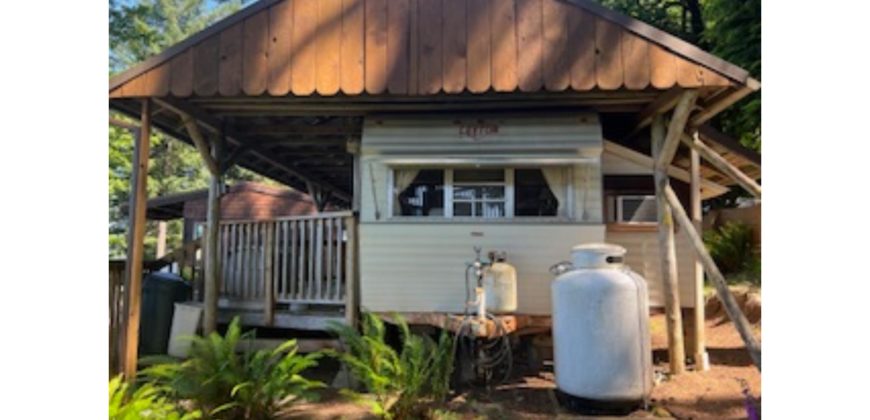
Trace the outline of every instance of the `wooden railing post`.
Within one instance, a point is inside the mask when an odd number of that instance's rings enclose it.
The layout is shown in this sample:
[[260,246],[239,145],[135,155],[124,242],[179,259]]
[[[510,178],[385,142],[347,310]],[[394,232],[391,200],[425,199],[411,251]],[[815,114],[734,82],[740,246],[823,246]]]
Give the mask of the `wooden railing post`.
[[274,292],[273,269],[275,222],[270,221],[266,223],[264,243],[264,254],[265,264],[263,276],[264,288],[264,321],[267,326],[273,325],[274,321],[274,315],[275,303]]

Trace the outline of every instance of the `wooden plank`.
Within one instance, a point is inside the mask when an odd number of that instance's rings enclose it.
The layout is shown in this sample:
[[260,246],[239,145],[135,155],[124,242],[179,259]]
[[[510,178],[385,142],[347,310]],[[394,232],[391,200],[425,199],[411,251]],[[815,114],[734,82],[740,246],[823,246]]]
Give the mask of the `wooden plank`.
[[315,241],[315,220],[306,220],[307,226],[306,228],[308,233],[307,244],[307,257],[306,261],[307,267],[307,287],[306,299],[316,299],[314,283],[315,283],[315,256],[317,251],[317,247]]
[[[409,46],[408,63],[408,95],[417,95],[423,92],[419,82],[420,62],[420,51],[421,47],[420,42],[420,16],[419,3],[425,0],[409,0],[409,33],[408,42]],[[425,16],[422,20],[426,20]]]
[[707,161],[738,183],[741,187],[745,189],[757,198],[761,198],[761,187],[750,177],[738,168],[729,162],[714,150],[705,144],[697,137],[693,138],[682,132],[681,137],[683,143],[697,151]]
[[596,47],[595,43],[596,21],[594,16],[578,7],[570,7],[568,15],[568,38],[571,70],[571,87],[577,91],[587,91],[596,86]]
[[571,69],[568,47],[568,23],[569,9],[575,7],[556,0],[543,0],[543,74],[545,88],[549,91],[563,91],[570,85]]
[[466,42],[466,0],[444,0],[443,6],[443,34],[442,83],[444,91],[448,93],[459,93],[464,90],[466,83],[466,67],[467,63]]
[[543,20],[542,0],[517,0],[516,4],[517,12],[517,46],[518,54],[517,58],[518,82],[520,90],[526,92],[534,92],[540,90],[543,84]]
[[291,65],[292,70],[291,81],[291,90],[294,95],[307,96],[315,92],[316,75],[315,56],[317,48],[317,0],[294,0],[293,48],[293,57]]
[[371,94],[380,94],[386,90],[388,69],[387,50],[387,5],[386,0],[365,0],[365,90]]
[[622,86],[623,80],[623,67],[621,50],[620,46],[623,29],[615,24],[604,19],[597,18],[595,39],[597,52],[596,61],[596,81],[599,88],[603,90],[613,90]]
[[742,87],[727,94],[711,103],[706,102],[703,109],[695,114],[690,121],[689,125],[695,127],[699,126],[713,117],[726,108],[755,91],[754,89],[747,87]]
[[676,195],[670,186],[666,185],[664,195],[667,201],[673,209],[681,228],[692,244],[693,248],[703,265],[716,290],[717,295],[731,320],[744,342],[748,352],[757,368],[761,370],[761,347],[752,332],[751,326],[730,291],[724,277],[707,250],[700,235],[689,218]]
[[674,55],[660,46],[652,43],[649,46],[650,83],[656,89],[670,89],[676,82],[676,60]]
[[419,44],[418,91],[422,94],[436,94],[442,89],[442,61],[444,52],[442,35],[443,19],[442,0],[419,0],[418,5],[420,18],[418,22],[419,34]]
[[389,0],[387,6],[387,90],[394,94],[408,94],[409,76],[409,53],[410,15],[409,0]]
[[[693,357],[695,364],[695,370],[703,371],[709,369],[709,362],[705,342],[705,308],[704,285],[704,266],[696,255],[694,267],[694,307],[692,312],[693,318],[693,340],[692,347],[694,351]],[[696,231],[701,231],[703,214],[702,207],[700,164],[700,156],[696,150],[690,148],[690,200],[692,224]]]
[[202,96],[212,96],[218,91],[218,78],[220,58],[220,42],[219,37],[213,36],[205,40],[193,48],[194,60],[193,85],[195,94]]
[[170,63],[171,69],[171,91],[174,96],[183,97],[187,97],[191,95],[193,91],[193,73],[194,75],[193,47],[172,58]]
[[241,84],[243,56],[243,26],[241,23],[232,26],[224,31],[220,32],[220,52],[218,90],[221,95],[226,96],[233,96],[239,94],[241,90]]
[[[685,349],[683,340],[682,319],[679,292],[674,233],[674,225],[672,211],[665,197],[664,190],[669,184],[666,167],[654,166],[654,174],[657,204],[658,234],[658,247],[661,260],[660,264],[665,304],[665,313],[668,341],[668,351],[671,375],[677,375],[685,372]],[[665,139],[664,117],[660,114],[654,117],[651,130],[653,155],[654,161],[660,161]]]
[[331,96],[338,92],[340,85],[340,60],[342,33],[342,0],[318,0],[317,5],[317,47],[315,56],[316,66],[316,89],[319,94]]
[[467,0],[467,23],[466,27],[467,33],[467,89],[474,93],[483,93],[491,88],[491,45],[490,22],[491,0]]
[[353,95],[361,93],[365,87],[365,13],[364,0],[342,0],[342,23],[340,65],[341,91],[346,94]]
[[627,31],[623,33],[621,45],[622,61],[624,65],[624,84],[626,88],[633,90],[641,90],[646,88],[650,82],[649,42]]
[[246,95],[254,96],[262,94],[268,88],[269,68],[268,64],[269,34],[269,14],[267,9],[250,17],[244,21],[244,27],[242,57],[242,88]]
[[514,0],[499,0],[491,3],[490,16],[491,21],[492,59],[491,83],[494,90],[498,92],[513,92],[518,86],[517,66],[516,17]]
[[679,56],[675,56],[676,66],[676,79],[679,86],[686,88],[703,87],[703,82],[700,76],[698,65]]
[[231,253],[231,250],[229,242],[229,232],[232,225],[220,225],[220,234],[221,250],[220,254],[221,264],[221,282],[220,295],[227,295],[231,294],[228,282],[230,279],[230,268],[229,257]]
[[267,326],[271,326],[274,321],[275,306],[274,269],[274,256],[275,246],[274,242],[275,230],[275,222],[268,222],[265,227],[264,250],[264,271],[263,276],[264,298],[263,302],[264,306],[264,321]]
[[356,289],[357,285],[357,232],[356,218],[354,216],[346,217],[347,229],[347,247],[345,257],[346,276],[344,297],[345,303],[345,315],[348,325],[355,326],[357,321]]
[[283,1],[276,4],[269,9],[269,32],[268,55],[267,61],[269,74],[268,87],[269,94],[276,96],[285,96],[290,90],[293,53],[292,45],[293,25],[293,1]]
[[125,277],[125,305],[126,313],[124,325],[125,330],[123,348],[123,372],[127,378],[134,378],[137,370],[142,281],[142,270],[144,258],[144,241],[146,225],[147,180],[150,145],[151,121],[151,102],[147,99],[142,102],[139,131],[134,146],[132,168],[131,190],[129,202],[130,219],[131,223],[128,233],[127,262]]

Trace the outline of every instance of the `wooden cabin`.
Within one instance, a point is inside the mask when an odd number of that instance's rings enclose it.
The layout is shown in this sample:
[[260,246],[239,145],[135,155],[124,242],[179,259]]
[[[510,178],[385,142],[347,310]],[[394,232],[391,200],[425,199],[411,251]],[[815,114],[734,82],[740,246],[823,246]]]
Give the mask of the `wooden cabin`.
[[[111,109],[141,120],[141,131],[156,129],[197,147],[213,175],[213,197],[217,194],[222,168],[237,164],[325,200],[346,211],[241,224],[219,220],[219,200],[208,199],[214,234],[206,260],[206,330],[222,315],[208,312],[217,301],[234,300],[250,308],[246,323],[319,330],[330,318],[353,322],[358,311],[401,312],[424,319],[463,311],[464,265],[474,257],[472,246],[504,250],[519,272],[519,316],[547,317],[550,312],[548,267],[567,258],[572,245],[588,242],[614,242],[628,248],[628,264],[648,280],[653,304],[686,317],[690,358],[703,353],[702,267],[690,238],[701,218],[700,200],[722,194],[738,184],[755,193],[761,164],[736,142],[707,125],[711,118],[761,87],[747,71],[651,26],[608,9],[591,0],[261,0],[111,79],[108,97]],[[144,206],[144,190],[136,190],[131,207]],[[129,263],[136,265],[139,246],[130,246]],[[134,223],[133,245],[141,239]],[[668,324],[677,336],[682,326]],[[143,142],[136,153],[148,153]]]

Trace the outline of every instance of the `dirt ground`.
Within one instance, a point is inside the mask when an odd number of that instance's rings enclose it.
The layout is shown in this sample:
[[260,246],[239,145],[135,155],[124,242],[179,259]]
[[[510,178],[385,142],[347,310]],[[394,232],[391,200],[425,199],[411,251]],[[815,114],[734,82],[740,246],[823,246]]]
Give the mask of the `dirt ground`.
[[[624,418],[731,419],[747,419],[743,392],[744,383],[754,398],[760,398],[761,374],[754,368],[737,332],[727,318],[713,312],[706,322],[707,342],[711,370],[703,372],[691,372],[675,377],[667,378],[667,354],[664,315],[654,315],[651,319],[654,370],[659,381],[653,390],[651,404],[648,410],[639,410]],[[560,406],[555,398],[552,365],[547,364],[544,372],[534,376],[526,376],[491,389],[474,389],[458,395],[440,410],[452,412],[443,419],[545,419],[554,418],[575,419],[592,418],[601,419],[614,417],[586,417],[574,415]],[[332,389],[317,403],[299,404],[285,414],[287,419],[371,419],[364,408],[345,401]],[[760,337],[760,322],[756,324],[756,335]]]

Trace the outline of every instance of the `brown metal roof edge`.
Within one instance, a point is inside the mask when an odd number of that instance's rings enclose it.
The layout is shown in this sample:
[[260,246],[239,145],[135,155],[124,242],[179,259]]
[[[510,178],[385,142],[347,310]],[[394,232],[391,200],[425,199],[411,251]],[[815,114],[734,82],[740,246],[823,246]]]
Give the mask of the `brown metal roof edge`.
[[154,55],[111,77],[109,83],[109,90],[110,92],[133,78],[161,64],[182,51],[195,45],[206,38],[231,26],[242,21],[246,18],[255,14],[283,0],[259,0],[213,24],[183,40]]
[[706,51],[665,31],[639,20],[610,9],[591,0],[558,0],[581,8],[626,28],[630,31],[669,50],[686,58],[701,64],[751,88],[756,91],[760,86],[757,80],[753,79],[746,70]]
[[[760,88],[759,82],[751,77],[746,70],[699,48],[694,45],[649,24],[610,9],[590,0],[557,0],[583,9],[626,28],[630,31],[692,61],[699,63],[755,90]],[[284,0],[259,0],[249,6],[244,8],[178,43],[110,78],[109,87],[110,92],[135,77],[161,64],[182,51],[195,45],[206,38]]]

